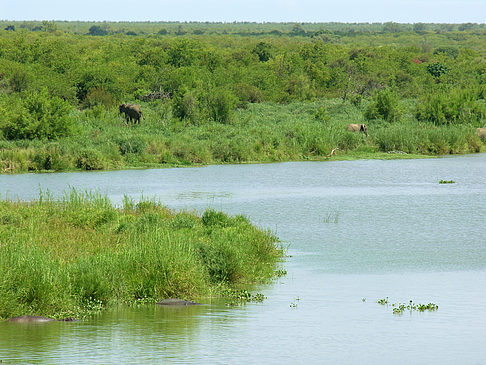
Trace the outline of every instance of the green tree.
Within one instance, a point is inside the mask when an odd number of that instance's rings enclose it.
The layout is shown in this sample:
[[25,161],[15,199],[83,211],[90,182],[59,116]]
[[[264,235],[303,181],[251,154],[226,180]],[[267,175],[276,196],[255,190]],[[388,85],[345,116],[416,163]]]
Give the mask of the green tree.
[[108,34],[108,31],[100,26],[96,25],[90,26],[88,34],[94,36],[104,36]]

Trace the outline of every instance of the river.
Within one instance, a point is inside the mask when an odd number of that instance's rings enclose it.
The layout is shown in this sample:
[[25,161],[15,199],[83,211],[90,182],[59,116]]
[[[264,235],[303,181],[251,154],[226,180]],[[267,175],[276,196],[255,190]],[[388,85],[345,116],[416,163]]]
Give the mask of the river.
[[[1,198],[30,200],[39,197],[39,189],[57,196],[72,188],[89,191],[96,190],[109,196],[114,203],[120,204],[124,195],[154,197],[171,208],[201,211],[208,207],[248,216],[256,224],[276,232],[290,255],[283,264],[288,274],[274,283],[256,289],[268,298],[262,303],[230,308],[217,303],[197,307],[175,308],[148,306],[137,308],[117,308],[81,322],[21,326],[9,323],[0,323],[0,359],[5,363],[68,363],[101,364],[115,363],[234,364],[486,364],[486,153],[424,160],[372,160],[211,166],[194,168],[9,175],[0,175]],[[392,303],[436,303],[440,309],[430,312],[406,311],[400,315],[394,314],[391,306],[376,304],[377,299],[386,298]],[[454,180],[454,184],[439,184],[439,180]]]

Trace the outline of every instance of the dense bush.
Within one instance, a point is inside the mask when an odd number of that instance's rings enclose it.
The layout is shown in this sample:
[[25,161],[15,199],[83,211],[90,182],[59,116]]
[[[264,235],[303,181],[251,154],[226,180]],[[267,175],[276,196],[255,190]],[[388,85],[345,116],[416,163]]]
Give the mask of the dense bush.
[[402,114],[402,111],[399,100],[395,93],[389,90],[390,89],[386,89],[378,92],[374,95],[373,99],[367,107],[364,116],[369,120],[377,119],[381,119],[385,120],[389,122],[395,122],[399,119]]
[[422,97],[417,104],[416,113],[416,119],[423,121],[429,121],[438,125],[455,124],[460,124],[469,123],[478,126],[482,126],[483,121],[486,117],[486,105],[484,100],[479,100],[477,90],[465,89],[454,89],[452,90],[446,90],[431,94],[428,94]]
[[0,128],[5,138],[10,139],[47,139],[51,140],[66,136],[72,135],[76,130],[73,118],[70,115],[72,108],[69,103],[57,97],[50,97],[47,91],[44,89],[39,92],[32,91],[24,93],[22,97],[17,95],[3,96],[0,99]]
[[[413,142],[434,147],[416,149],[430,153],[464,151],[461,142],[475,150],[484,149],[481,141],[467,131],[485,124],[485,105],[486,64],[483,58],[486,32],[478,26],[459,32],[456,25],[418,24],[415,33],[399,30],[411,27],[394,23],[361,25],[313,24],[109,23],[14,22],[16,31],[0,31],[0,143],[0,168],[2,172],[76,168],[89,169],[157,166],[161,164],[197,164],[325,158],[334,150],[338,154],[399,148],[412,151]],[[427,124],[439,126],[464,125],[465,129],[455,130],[455,134],[463,134],[464,140],[416,133],[416,128]],[[118,103],[141,103],[143,114],[142,124],[126,125],[117,112]],[[346,132],[346,124],[361,122],[365,119],[368,126],[369,138]],[[402,143],[408,129],[414,136],[412,142]],[[59,143],[49,150],[50,139]],[[402,129],[389,129],[394,125],[399,125]],[[94,38],[88,33],[104,35]]]

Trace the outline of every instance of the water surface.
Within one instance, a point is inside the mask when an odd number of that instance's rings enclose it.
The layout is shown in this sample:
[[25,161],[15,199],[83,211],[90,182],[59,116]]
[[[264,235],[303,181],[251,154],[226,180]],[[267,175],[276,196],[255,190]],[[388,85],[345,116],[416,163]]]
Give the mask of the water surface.
[[[164,308],[149,306],[135,309],[119,308],[83,322],[22,326],[0,322],[0,359],[5,363],[33,362],[56,363],[238,363],[403,364],[486,364],[486,198],[486,154],[423,160],[315,162],[213,166],[196,168],[79,173],[0,175],[1,198],[30,200],[39,197],[39,190],[48,190],[56,196],[71,188],[106,193],[115,203],[121,204],[124,195],[154,197],[171,208],[201,211],[208,207],[248,216],[255,224],[275,231],[288,248],[289,257],[284,265],[289,274],[271,285],[259,288],[268,298],[264,303],[230,309],[217,303],[194,308]],[[387,296],[394,302],[433,302],[439,305],[438,312],[392,314],[392,308],[378,305],[376,300]],[[439,180],[454,180],[456,184],[438,184]]]

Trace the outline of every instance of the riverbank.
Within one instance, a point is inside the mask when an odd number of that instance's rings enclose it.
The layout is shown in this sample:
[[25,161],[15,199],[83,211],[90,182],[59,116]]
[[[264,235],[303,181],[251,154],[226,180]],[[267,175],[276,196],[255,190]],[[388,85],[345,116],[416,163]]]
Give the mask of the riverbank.
[[176,297],[188,299],[218,297],[234,298],[235,290],[248,290],[255,284],[265,282],[278,274],[277,266],[283,255],[283,250],[276,244],[277,238],[271,233],[255,227],[243,216],[231,217],[213,210],[206,210],[201,217],[191,212],[174,212],[153,201],[142,201],[136,204],[126,197],[121,208],[114,207],[107,198],[96,194],[83,194],[72,191],[60,200],[52,200],[45,194],[37,201],[28,203],[0,201],[0,319],[21,315],[39,315],[57,318],[73,317],[78,318],[117,304],[152,303],[165,298]]
[[[198,126],[172,117],[170,105],[162,103],[142,103],[144,117],[140,125],[127,126],[115,109],[95,108],[76,112],[72,116],[80,129],[74,137],[64,137],[55,141],[39,140],[26,140],[0,141],[0,165],[2,173],[87,170],[110,170],[134,168],[155,168],[233,163],[254,163],[314,160],[335,160],[368,158],[411,158],[480,152],[485,150],[485,145],[475,133],[475,128],[469,125],[435,125],[431,123],[417,121],[414,116],[414,100],[404,104],[405,108],[404,116],[398,121],[391,123],[380,120],[366,121],[363,114],[365,107],[334,99],[308,103],[274,104],[269,103],[251,104],[235,113],[230,123],[207,122]],[[368,134],[347,131],[346,126],[350,123],[367,123]]]

